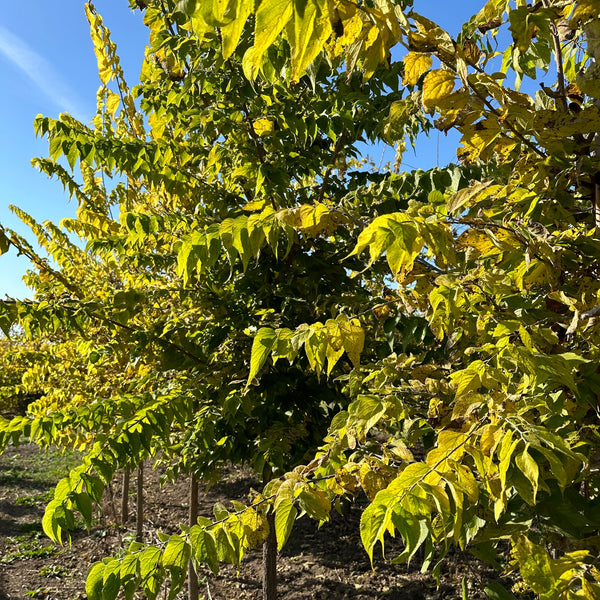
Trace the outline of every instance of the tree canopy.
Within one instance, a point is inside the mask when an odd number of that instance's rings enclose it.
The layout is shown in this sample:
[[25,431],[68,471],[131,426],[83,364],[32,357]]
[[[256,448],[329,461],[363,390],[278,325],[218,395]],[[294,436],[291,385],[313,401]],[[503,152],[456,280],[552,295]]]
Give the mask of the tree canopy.
[[[251,462],[266,484],[246,505],[215,506],[215,520],[205,519],[156,545],[134,542],[122,555],[93,564],[87,580],[88,598],[114,598],[122,586],[129,598],[140,585],[154,599],[167,577],[174,596],[183,584],[188,563],[239,562],[247,550],[264,542],[271,510],[280,550],[301,514],[324,523],[339,499],[364,494],[368,500],[361,522],[361,539],[370,558],[388,535],[400,534],[406,547],[394,562],[410,561],[421,548],[425,567],[436,573],[453,544],[504,570],[517,570],[523,587],[546,599],[600,599],[599,547],[600,505],[599,373],[600,257],[600,92],[597,69],[600,5],[596,0],[488,1],[455,38],[419,13],[420,2],[384,0],[136,1],[151,35],[138,86],[128,88],[111,35],[90,1],[85,5],[99,68],[98,114],[90,125],[68,116],[36,118],[35,133],[49,139],[49,157],[33,160],[37,169],[58,179],[78,204],[77,218],[39,224],[16,208],[50,258],[42,257],[25,239],[0,226],[0,251],[15,247],[35,264],[26,280],[35,292],[33,301],[0,301],[0,325],[7,336],[16,330],[45,348],[24,358],[22,380],[36,383],[42,394],[23,416],[0,421],[0,446],[25,440],[84,448],[84,462],[59,484],[44,517],[44,529],[56,542],[69,535],[77,510],[87,522],[116,470],[151,456],[162,461],[172,478],[188,472],[210,479],[226,461]],[[407,142],[418,148],[422,133],[458,131],[457,163],[426,171],[402,172],[400,165]],[[366,153],[385,144],[396,149],[395,165],[370,165]],[[491,586],[490,598],[511,597],[505,589]]]

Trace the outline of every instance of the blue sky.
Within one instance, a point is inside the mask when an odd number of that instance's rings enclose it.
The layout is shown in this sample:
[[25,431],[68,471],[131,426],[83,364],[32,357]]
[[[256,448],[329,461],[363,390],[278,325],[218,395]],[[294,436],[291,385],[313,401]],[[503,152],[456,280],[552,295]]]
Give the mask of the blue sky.
[[[46,141],[34,138],[33,121],[37,113],[56,118],[61,112],[68,112],[84,122],[90,121],[96,109],[96,92],[100,84],[82,0],[62,0],[58,3],[41,0],[27,2],[5,2],[0,13],[0,129],[0,223],[15,230],[31,240],[32,236],[8,208],[9,204],[17,205],[39,221],[51,220],[57,223],[63,218],[73,215],[75,208],[59,184],[33,169],[30,162],[33,157],[47,155]],[[94,4],[112,33],[112,39],[116,42],[126,76],[131,86],[136,83],[147,39],[147,29],[143,26],[140,11],[133,13],[129,8],[127,0],[96,0]],[[416,10],[447,28],[452,34],[456,34],[461,24],[479,10],[484,0],[463,0],[459,3],[442,0],[415,0]],[[25,297],[31,295],[20,279],[28,267],[28,261],[11,250],[0,258],[0,296]],[[406,163],[426,169],[436,164],[438,147],[440,165],[446,164],[454,158],[456,142],[434,133],[415,157],[410,149],[404,156]]]

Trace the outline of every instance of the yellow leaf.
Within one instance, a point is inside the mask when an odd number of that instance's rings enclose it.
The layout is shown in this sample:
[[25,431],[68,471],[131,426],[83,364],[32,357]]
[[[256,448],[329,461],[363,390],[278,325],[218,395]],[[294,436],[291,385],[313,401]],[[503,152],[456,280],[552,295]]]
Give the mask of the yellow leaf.
[[327,362],[327,375],[329,376],[335,365],[344,352],[344,348],[342,346],[339,328],[335,322],[336,321],[330,321],[326,322],[328,335],[327,340],[326,354]]
[[600,12],[600,4],[599,0],[579,0],[571,18],[571,27],[575,30],[580,22],[585,22],[590,19],[597,19]]
[[342,215],[336,211],[332,211],[324,204],[318,202],[314,204],[304,204],[298,208],[290,209],[283,209],[277,213],[277,218],[284,223],[296,229],[309,236],[315,237],[322,234],[328,235],[332,233],[343,220]]
[[245,539],[243,544],[248,548],[253,548],[261,545],[269,535],[269,525],[264,515],[251,508],[247,508],[242,514],[240,519],[243,527],[243,531]]
[[316,0],[295,0],[294,6],[293,36],[287,35],[291,46],[292,54],[291,58],[292,66],[292,82],[298,81],[306,69],[319,53],[332,32],[331,22],[327,8],[327,3],[323,3]]
[[393,476],[393,470],[380,463],[381,464],[375,463],[371,465],[365,462],[360,465],[359,476],[362,488],[369,500],[373,501],[378,492],[385,489]]
[[85,10],[90,27],[90,33],[93,43],[98,65],[99,76],[103,85],[107,84],[113,76],[113,70],[111,58],[108,54],[108,50],[107,46],[109,42],[108,34],[102,23],[102,19],[95,11],[90,3],[85,3]]
[[250,79],[254,78],[261,64],[262,58],[267,49],[275,40],[293,16],[293,0],[263,0],[259,5],[255,17],[255,42],[251,52],[248,64],[244,64],[244,68],[245,72]]
[[419,79],[425,72],[429,70],[433,62],[432,57],[428,54],[416,52],[410,52],[404,59],[404,70],[403,85],[416,85]]
[[463,136],[462,141],[464,148],[457,149],[457,154],[460,159],[466,162],[470,162],[478,159],[485,160],[489,159],[493,153],[496,141],[502,132],[501,126],[496,119],[489,118],[478,122],[473,125],[467,125],[462,128]]
[[365,333],[357,319],[345,320],[345,316],[343,320],[338,319],[342,343],[343,347],[355,368],[357,368],[360,363],[360,355],[363,349],[365,340]]
[[533,500],[535,501],[538,489],[539,468],[536,462],[528,452],[528,446],[526,446],[522,453],[516,455],[515,461],[518,468],[522,472],[532,485],[533,491]]
[[570,114],[552,110],[536,110],[533,122],[533,126],[539,141],[543,143],[548,139],[560,141],[566,137],[570,137],[579,134],[584,134],[597,132],[600,128],[600,112],[596,106],[592,106],[582,110],[578,113],[574,114]]
[[[457,243],[459,250],[463,250],[472,249],[476,251],[476,255],[482,257],[487,257],[499,254],[502,252],[485,233],[474,229],[468,229],[458,237]],[[472,250],[469,255],[473,254]]]
[[157,115],[156,113],[151,113],[148,117],[148,122],[150,126],[152,136],[155,140],[161,138],[164,132],[166,125],[165,120]]
[[336,471],[335,478],[336,482],[345,490],[353,494],[355,494],[360,488],[359,468],[358,464],[348,463]]
[[502,18],[503,14],[508,9],[509,0],[488,0],[488,1],[475,17],[474,20],[478,25],[485,25],[491,22],[494,22]]
[[452,72],[442,69],[436,69],[427,74],[423,83],[423,92],[422,101],[423,105],[426,110],[431,110],[442,100],[452,93],[455,83],[455,76]]
[[231,56],[238,43],[246,21],[251,13],[254,5],[253,1],[242,1],[237,4],[237,13],[233,21],[221,27],[221,31],[223,55],[223,59],[226,60]]
[[120,98],[118,94],[111,92],[109,92],[106,102],[106,111],[113,117],[118,107],[120,102]]
[[242,206],[242,210],[249,212],[251,212],[263,209],[265,205],[265,201],[263,198],[262,200],[258,200],[250,202]]
[[324,491],[319,488],[305,484],[298,495],[298,500],[301,507],[311,518],[321,521],[325,521],[329,519],[329,514],[331,510],[331,503],[325,491]]
[[274,128],[274,123],[272,119],[267,117],[261,117],[263,118],[256,119],[253,123],[253,127],[256,133],[260,136],[267,135],[273,132]]

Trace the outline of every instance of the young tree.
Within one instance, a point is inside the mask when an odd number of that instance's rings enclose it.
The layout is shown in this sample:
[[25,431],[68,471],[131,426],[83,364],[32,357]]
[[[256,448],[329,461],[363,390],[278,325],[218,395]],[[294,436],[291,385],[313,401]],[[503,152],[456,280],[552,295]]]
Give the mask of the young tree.
[[[595,0],[545,0],[532,6],[520,1],[489,0],[455,38],[403,2],[296,1],[137,2],[152,33],[140,84],[133,95],[125,85],[112,42],[90,3],[87,7],[102,80],[99,117],[89,128],[68,117],[36,120],[37,131],[49,137],[51,159],[38,162],[45,172],[58,175],[80,202],[78,218],[64,224],[87,242],[86,259],[115,275],[83,286],[65,263],[55,270],[37,260],[41,282],[33,305],[4,305],[5,322],[71,322],[86,336],[94,325],[104,332],[103,356],[112,357],[123,347],[131,365],[145,364],[158,376],[132,377],[129,397],[119,391],[97,404],[114,407],[119,419],[96,436],[85,465],[60,486],[45,518],[46,530],[57,540],[76,509],[83,513],[129,452],[139,460],[148,453],[184,457],[172,464],[172,475],[189,470],[207,477],[224,459],[249,460],[264,474],[265,490],[247,506],[215,507],[215,520],[203,519],[157,546],[133,544],[122,557],[94,564],[88,578],[88,597],[113,596],[122,585],[130,595],[139,584],[153,598],[168,574],[174,594],[183,584],[188,563],[239,562],[246,549],[261,543],[274,526],[279,549],[285,544],[299,511],[325,522],[335,499],[363,491],[370,501],[361,520],[361,537],[370,558],[387,533],[400,532],[406,547],[396,561],[410,560],[420,547],[434,575],[452,544],[500,564],[508,560],[501,541],[508,539],[524,585],[545,598],[598,598],[599,409],[598,342],[599,287],[597,274],[599,199],[597,142],[600,120],[596,65],[599,8]],[[431,128],[460,131],[459,166],[411,173],[359,167],[361,142],[396,144],[399,157],[405,143]],[[2,439],[41,430],[35,414],[2,426]],[[532,96],[524,82],[552,69],[555,76]],[[80,161],[86,190],[56,160],[63,154],[72,168]],[[405,48],[400,62],[389,52],[397,43]],[[0,247],[21,241],[4,232]],[[42,418],[64,420],[65,408]],[[116,177],[112,192],[100,177]],[[311,460],[304,451],[321,443]]]

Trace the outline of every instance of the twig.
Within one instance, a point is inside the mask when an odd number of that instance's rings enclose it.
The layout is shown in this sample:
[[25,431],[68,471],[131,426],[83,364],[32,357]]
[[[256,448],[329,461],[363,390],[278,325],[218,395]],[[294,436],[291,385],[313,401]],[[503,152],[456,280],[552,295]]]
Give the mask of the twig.
[[[256,149],[259,160],[262,166],[267,163],[265,150],[260,143],[258,136],[254,127],[254,124],[248,108],[245,102],[242,105],[241,109],[248,126],[251,139]],[[274,210],[278,209],[273,197],[269,194],[269,199]]]
[[[557,69],[557,84],[558,88],[557,92],[560,102],[562,111],[567,113],[568,107],[568,102],[566,94],[564,71],[563,65],[562,54],[560,43],[560,39],[556,25],[553,20],[552,22],[551,20],[550,27],[554,45],[554,51]],[[550,8],[548,0],[542,0],[543,7],[547,9]]]
[[[593,201],[593,205],[594,221],[596,229],[596,236],[600,231],[600,172],[595,172],[592,177],[594,186]],[[596,158],[600,157],[600,134],[595,132],[594,147],[594,154]],[[600,101],[595,99],[594,106],[600,109]]]
[[[186,350],[186,349],[171,341],[152,334],[147,332],[151,340],[159,344],[173,348],[196,363],[205,366],[206,361]],[[139,332],[140,328],[135,328],[112,319],[109,317],[90,311],[86,311],[85,315],[100,322],[107,323],[130,332]],[[32,301],[7,299],[5,300],[0,300],[0,305],[13,304],[15,305],[20,302],[21,304],[30,306],[36,304]],[[58,303],[59,307],[69,312],[74,313],[82,308],[79,308]]]
[[25,256],[35,265],[41,270],[53,276],[65,286],[68,290],[81,299],[83,295],[79,289],[73,284],[61,273],[51,268],[44,259],[26,248],[11,232],[0,225],[0,232],[5,234],[10,233],[11,235],[7,236],[10,243],[12,245],[17,249],[18,253]]
[[338,138],[335,145],[330,162],[323,177],[318,196],[318,202],[321,202],[323,200],[327,185],[332,171],[335,166],[336,161],[340,151],[345,141],[346,131],[344,130]]

